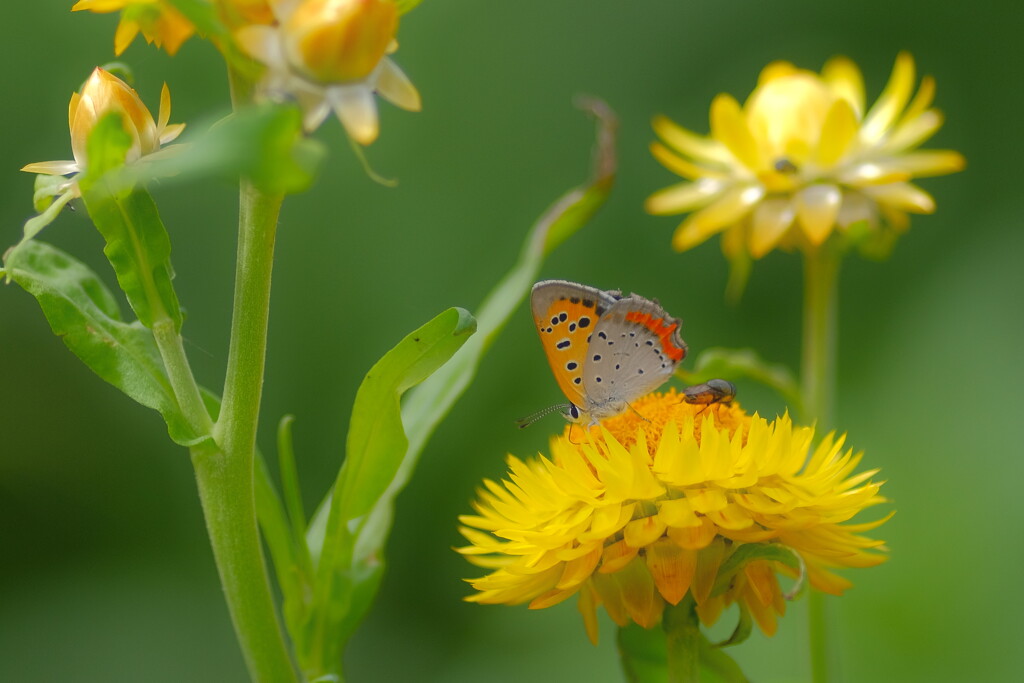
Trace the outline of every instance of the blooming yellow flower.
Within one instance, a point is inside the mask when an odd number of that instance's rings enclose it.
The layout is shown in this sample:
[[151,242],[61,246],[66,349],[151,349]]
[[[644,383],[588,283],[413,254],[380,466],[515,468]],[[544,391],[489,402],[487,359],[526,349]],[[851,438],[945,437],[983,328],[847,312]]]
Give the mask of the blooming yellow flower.
[[74,160],[41,162],[30,164],[20,169],[27,172],[49,175],[65,175],[84,171],[87,165],[86,148],[89,135],[98,121],[111,111],[121,113],[125,129],[132,137],[133,142],[126,159],[130,162],[158,151],[162,145],[175,140],[184,128],[184,124],[168,125],[171,104],[169,90],[165,83],[162,89],[159,116],[156,122],[135,91],[121,79],[97,66],[79,93],[73,93],[69,105],[69,123]]
[[97,13],[121,12],[121,18],[115,33],[115,54],[120,56],[141,31],[147,42],[163,48],[173,56],[184,42],[195,33],[195,27],[190,21],[170,4],[161,0],[79,0],[72,8],[72,12],[85,10]]
[[333,110],[350,137],[360,144],[369,145],[379,135],[375,92],[402,109],[418,111],[421,106],[419,93],[404,74],[387,55],[396,50],[395,33],[398,26],[399,9],[392,0],[281,0],[272,5],[280,25],[275,27],[254,25],[243,27],[236,34],[240,44],[251,56],[268,67],[261,87],[268,96],[278,99],[294,99],[303,109],[305,130],[316,129]]
[[847,524],[860,510],[885,500],[878,495],[880,484],[870,480],[877,470],[853,474],[861,456],[843,448],[845,437],[826,436],[815,448],[813,428],[794,426],[787,415],[772,421],[748,415],[735,404],[691,405],[673,391],[646,396],[630,411],[582,434],[578,425],[551,440],[551,457],[525,461],[509,456],[510,475],[501,485],[487,479],[474,506],[477,514],[460,517],[461,531],[471,545],[458,549],[471,563],[492,571],[468,582],[478,591],[466,600],[490,604],[529,603],[531,608],[544,608],[576,595],[589,637],[597,641],[596,607],[603,604],[613,620],[622,627],[631,620],[648,629],[658,623],[667,602],[676,605],[689,593],[703,623],[710,625],[733,602],[748,610],[765,634],[775,633],[777,617],[786,611],[777,573],[795,574],[788,566],[755,553],[752,560],[737,568],[737,561],[754,545],[779,544],[800,556],[812,588],[838,595],[852,584],[831,569],[877,565],[885,559],[882,543],[861,535],[885,522]]
[[682,252],[723,231],[723,246],[730,255],[744,250],[756,259],[777,246],[789,248],[821,245],[832,233],[843,233],[853,224],[899,233],[908,227],[908,213],[931,213],[936,206],[931,196],[909,181],[916,177],[946,174],[963,169],[965,159],[956,151],[916,149],[942,126],[943,116],[931,106],[935,90],[935,80],[926,76],[911,100],[916,69],[910,54],[900,53],[888,83],[874,105],[866,109],[862,76],[857,66],[844,56],[831,59],[819,74],[782,62],[771,63],[762,71],[757,86],[742,107],[731,95],[719,94],[710,107],[710,137],[695,134],[661,116],[652,123],[661,141],[650,146],[659,162],[688,181],[658,191],[646,200],[647,212],[660,215],[691,213],[675,231],[673,246]]

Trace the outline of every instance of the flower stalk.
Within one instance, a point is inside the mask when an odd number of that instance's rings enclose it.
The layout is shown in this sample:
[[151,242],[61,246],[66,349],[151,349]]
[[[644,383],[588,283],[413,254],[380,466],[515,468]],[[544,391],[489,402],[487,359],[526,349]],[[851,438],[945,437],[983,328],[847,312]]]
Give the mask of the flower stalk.
[[[837,346],[838,278],[841,256],[841,251],[827,244],[804,250],[804,291],[802,359],[801,374],[804,409],[808,420],[815,422],[820,434],[832,428]],[[813,683],[824,683],[830,679],[831,660],[826,598],[825,593],[811,589],[808,595],[809,653]]]
[[696,605],[692,598],[688,597],[677,605],[668,605],[663,614],[663,629],[666,635],[666,646],[668,679],[669,683],[700,683],[700,673],[699,648],[701,638],[699,621],[696,611]]
[[[243,179],[240,190],[239,228],[233,308],[226,376],[220,413],[213,431],[216,447],[201,445],[192,449],[192,459],[211,545],[238,641],[253,681],[289,682],[297,680],[276,610],[260,540],[255,504],[254,471],[257,430],[265,363],[271,279],[278,216],[283,199],[282,195],[268,195]],[[241,97],[251,91],[248,84],[232,72],[231,88],[236,107]]]

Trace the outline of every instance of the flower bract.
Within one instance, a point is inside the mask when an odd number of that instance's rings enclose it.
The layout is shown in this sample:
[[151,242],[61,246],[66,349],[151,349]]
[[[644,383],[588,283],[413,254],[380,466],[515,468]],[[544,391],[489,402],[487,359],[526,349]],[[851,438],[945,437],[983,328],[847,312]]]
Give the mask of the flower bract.
[[673,246],[682,252],[721,232],[726,254],[744,253],[758,259],[774,248],[814,248],[831,236],[858,226],[861,233],[897,235],[908,227],[910,213],[933,213],[936,204],[929,194],[909,181],[913,178],[946,174],[963,169],[965,159],[955,151],[917,149],[941,127],[944,117],[932,106],[936,81],[926,76],[914,94],[915,66],[909,53],[899,54],[888,83],[874,105],[866,106],[862,74],[855,64],[844,56],[831,59],[818,74],[781,61],[770,64],[762,71],[757,86],[742,106],[729,94],[719,94],[710,105],[710,136],[698,135],[661,116],[654,118],[654,129],[661,140],[652,144],[653,155],[667,168],[687,180],[652,194],[645,203],[649,213],[664,215],[690,213],[674,233]]
[[[632,621],[648,629],[659,623],[665,606],[691,597],[703,624],[711,624],[733,603],[750,614],[765,634],[773,634],[786,605],[778,575],[795,576],[801,564],[812,588],[838,595],[852,584],[834,569],[873,566],[885,560],[883,544],[862,534],[884,522],[849,523],[860,511],[883,501],[873,471],[854,473],[862,456],[844,448],[844,438],[830,434],[814,444],[814,428],[794,426],[787,415],[771,421],[746,414],[737,404],[691,405],[675,392],[651,395],[635,403],[633,410],[584,432],[577,426],[552,439],[550,456],[524,461],[510,455],[508,478],[499,483],[486,479],[473,506],[477,514],[461,516],[461,531],[470,544],[457,550],[488,573],[468,581],[477,591],[466,600],[490,604],[526,604],[541,609],[576,595],[589,638],[597,640],[596,608],[601,604],[620,627]],[[800,563],[782,563],[768,548],[798,555]]]

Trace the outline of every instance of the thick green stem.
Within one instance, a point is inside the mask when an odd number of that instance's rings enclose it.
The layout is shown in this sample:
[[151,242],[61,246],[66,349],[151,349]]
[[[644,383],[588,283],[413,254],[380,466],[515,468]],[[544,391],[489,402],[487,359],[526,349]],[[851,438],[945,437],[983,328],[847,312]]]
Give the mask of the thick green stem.
[[217,448],[193,449],[193,462],[209,535],[225,596],[242,652],[253,680],[273,682],[297,680],[275,609],[261,546],[255,507],[254,478],[255,445],[263,379],[269,309],[271,273],[277,222],[282,196],[268,196],[243,181],[240,200],[239,233],[233,313],[227,372],[220,415],[214,430]]
[[663,614],[663,628],[665,632],[668,675],[668,683],[700,683],[700,658],[699,653],[701,637],[695,602],[688,596],[676,606],[667,606]]
[[232,325],[226,375],[220,417],[217,424],[217,441],[227,453],[244,452],[251,461],[255,450],[256,434],[263,382],[271,285],[271,276],[277,221],[283,197],[279,195],[267,195],[243,180],[240,197],[239,233]]
[[[838,302],[838,277],[841,254],[827,244],[805,252],[802,366],[802,392],[806,418],[815,421],[819,435],[832,429],[836,366]],[[825,683],[831,679],[830,672],[835,670],[828,632],[826,596],[819,591],[811,590],[808,596],[808,622],[811,666],[813,683]]]
[[238,453],[227,453],[212,446],[192,448],[192,458],[208,532],[222,585],[241,650],[252,680],[265,683],[292,682],[297,681],[275,610],[258,533],[253,490],[253,460]]

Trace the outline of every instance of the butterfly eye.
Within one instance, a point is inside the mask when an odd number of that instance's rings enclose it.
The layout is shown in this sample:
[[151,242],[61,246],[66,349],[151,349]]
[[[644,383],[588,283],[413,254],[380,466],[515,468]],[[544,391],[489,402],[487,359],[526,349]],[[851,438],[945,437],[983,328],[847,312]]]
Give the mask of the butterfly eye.
[[579,410],[576,405],[570,403],[568,411],[569,416],[574,420],[578,420],[580,416]]

